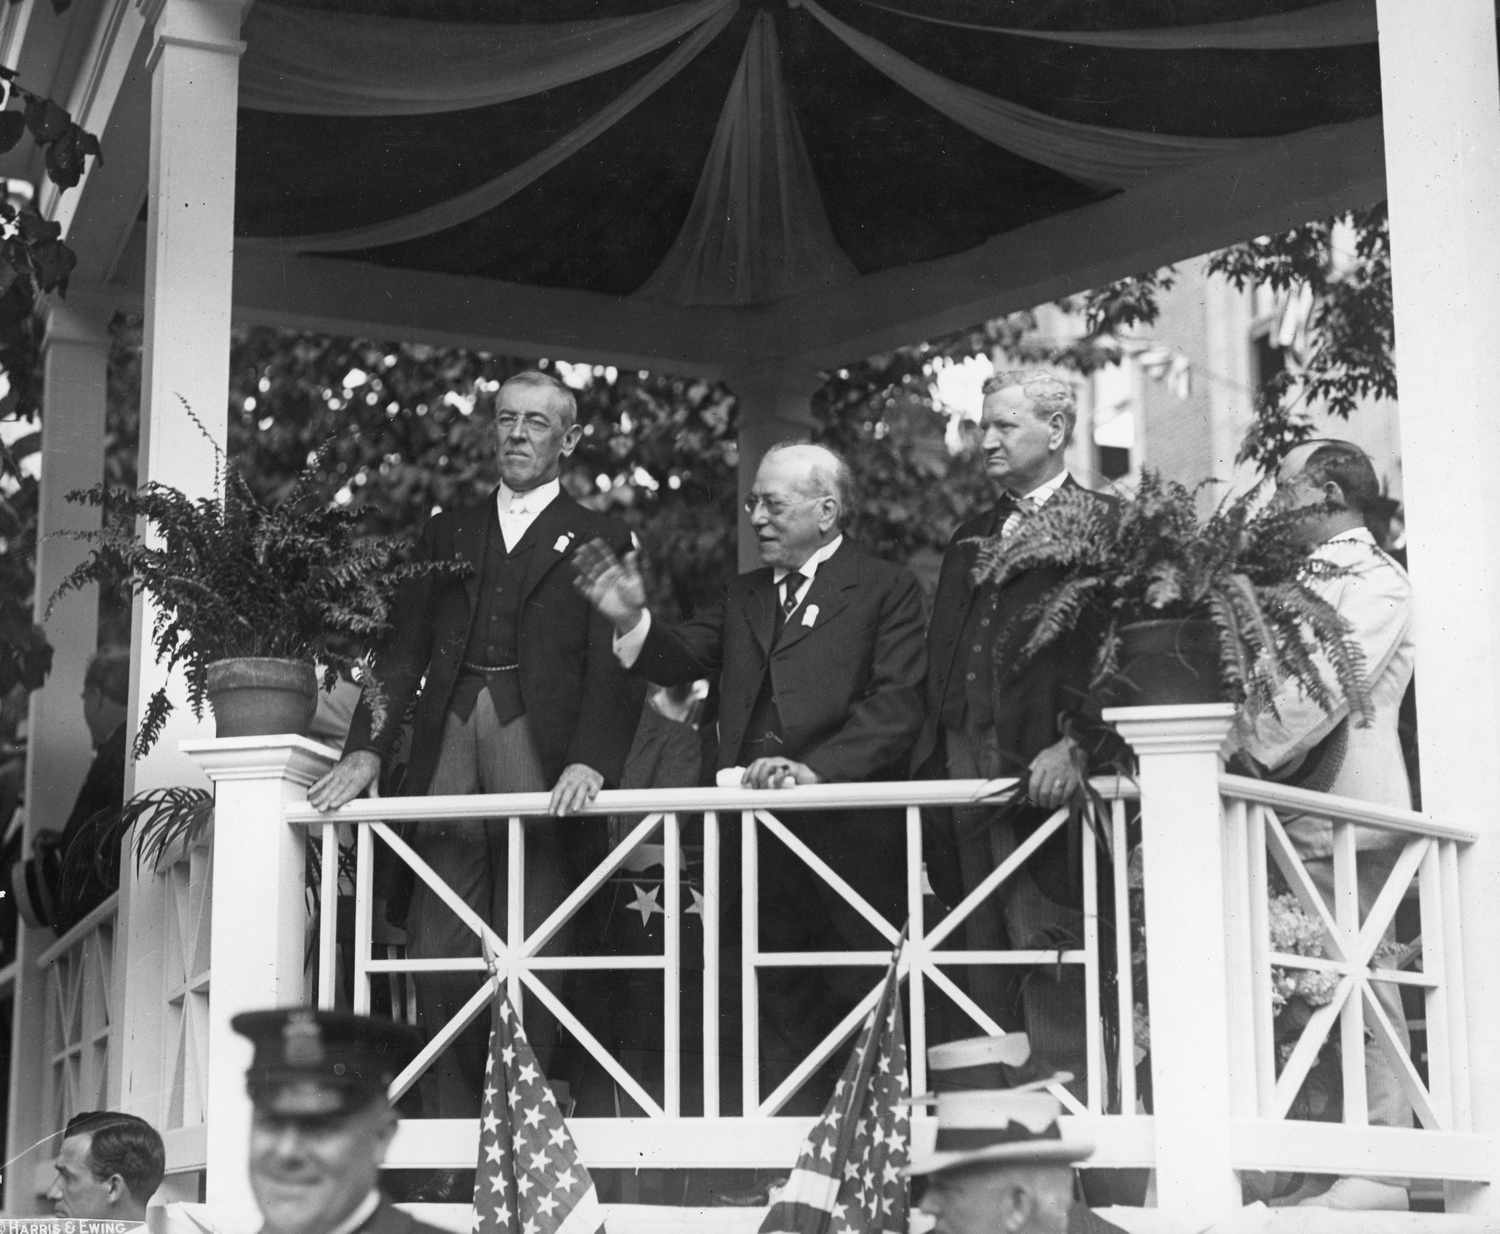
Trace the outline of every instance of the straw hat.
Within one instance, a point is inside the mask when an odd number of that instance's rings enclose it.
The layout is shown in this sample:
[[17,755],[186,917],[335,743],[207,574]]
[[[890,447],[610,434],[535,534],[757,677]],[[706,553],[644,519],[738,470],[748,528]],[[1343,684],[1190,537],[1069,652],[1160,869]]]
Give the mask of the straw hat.
[[936,1095],[937,1135],[933,1150],[906,1169],[907,1176],[922,1176],[980,1163],[1033,1162],[1073,1163],[1090,1156],[1095,1148],[1091,1140],[1078,1134],[1063,1135],[1060,1127],[1061,1101],[1034,1085],[1022,1089],[943,1092]]

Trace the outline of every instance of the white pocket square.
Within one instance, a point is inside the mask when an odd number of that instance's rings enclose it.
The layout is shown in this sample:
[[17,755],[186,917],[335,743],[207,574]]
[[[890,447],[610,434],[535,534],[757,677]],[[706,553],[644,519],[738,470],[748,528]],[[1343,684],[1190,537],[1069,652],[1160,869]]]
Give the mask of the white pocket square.
[[804,626],[809,628],[813,627],[818,615],[819,609],[819,605],[813,604],[808,606],[803,610],[802,623]]

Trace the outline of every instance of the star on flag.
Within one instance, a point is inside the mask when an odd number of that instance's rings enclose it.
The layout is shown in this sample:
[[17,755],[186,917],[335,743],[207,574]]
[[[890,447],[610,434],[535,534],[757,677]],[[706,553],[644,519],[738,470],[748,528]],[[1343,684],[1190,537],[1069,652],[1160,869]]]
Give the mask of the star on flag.
[[473,1234],[585,1234],[604,1234],[603,1215],[592,1179],[580,1161],[547,1080],[541,1072],[519,1022],[497,983],[493,1008],[473,1202]]
[[887,973],[880,997],[863,1029],[824,1116],[811,1128],[788,1182],[760,1225],[760,1234],[896,1234],[908,1228],[909,1191],[900,1171],[908,1162],[907,1057],[897,978],[898,953]]

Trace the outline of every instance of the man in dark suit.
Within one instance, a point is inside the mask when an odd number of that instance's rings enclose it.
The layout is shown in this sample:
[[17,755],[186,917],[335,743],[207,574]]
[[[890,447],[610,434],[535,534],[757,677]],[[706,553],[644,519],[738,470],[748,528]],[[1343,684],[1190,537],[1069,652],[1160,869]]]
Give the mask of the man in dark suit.
[[[718,679],[719,767],[742,768],[741,783],[756,788],[902,778],[922,719],[923,609],[919,587],[909,571],[863,554],[842,532],[850,506],[848,469],[840,456],[818,445],[791,444],[772,448],[762,460],[746,505],[764,565],[731,581],[719,603],[672,627],[653,621],[633,555],[621,561],[602,543],[587,544],[576,556],[580,588],[614,625],[620,659],[654,682],[670,684],[706,677]],[[774,951],[884,946],[865,921],[778,841],[763,840],[759,852],[762,947]],[[904,921],[904,840],[899,818],[809,812],[783,821],[887,920]],[[787,1034],[786,1060],[795,1059],[818,1039],[822,1013],[860,986],[846,969],[787,979],[784,969],[765,976],[763,1022]]]
[[391,1080],[419,1046],[416,1032],[404,1026],[366,1016],[301,1008],[239,1013],[230,1024],[253,1043],[254,1054],[245,1078],[253,1108],[249,1152],[250,1186],[263,1216],[262,1234],[443,1234],[394,1207],[379,1191],[379,1172],[398,1123],[386,1093]]
[[[1064,487],[1074,487],[1063,460],[1077,418],[1074,397],[1068,384],[1043,371],[1000,372],[984,384],[982,443],[989,474],[1000,488],[997,505],[956,530],[942,563],[928,638],[927,714],[913,760],[918,774],[966,778],[1018,777],[1025,783],[1026,801],[1017,806],[961,808],[935,828],[928,869],[936,891],[952,904],[970,892],[1056,809],[1079,797],[1089,766],[1108,744],[1086,701],[1094,650],[1085,632],[1060,641],[1023,664],[1017,653],[1027,634],[1025,614],[1055,580],[1046,572],[1030,571],[1001,586],[974,587],[972,573],[980,538],[1012,536],[1021,519]],[[967,949],[1055,949],[1082,935],[1081,892],[1076,859],[1078,836],[1056,835],[965,919]],[[968,983],[977,1002],[1004,1027],[1025,1027],[1058,1064],[1081,1076],[1085,1028],[1079,976],[1038,967],[1021,985],[1024,1014],[1018,1017],[1010,969],[990,966],[971,969]]]
[[[604,783],[618,783],[641,709],[644,687],[625,673],[613,654],[609,627],[575,591],[565,562],[579,543],[597,537],[625,550],[630,538],[621,523],[583,508],[560,491],[559,469],[581,436],[573,393],[552,376],[530,371],[509,379],[499,390],[495,414],[501,483],[483,507],[436,514],[424,531],[419,552],[424,560],[466,562],[472,568],[465,579],[429,576],[401,593],[393,617],[393,633],[377,660],[378,699],[368,689],[355,712],[341,761],[309,790],[308,801],[320,810],[334,809],[366,790],[393,754],[409,704],[417,697],[410,756],[402,789],[406,795],[551,791],[550,814],[567,815],[588,805]],[[470,822],[418,824],[411,845],[478,915],[495,926],[505,923],[507,831]],[[526,927],[535,928],[575,884],[582,869],[605,850],[603,819],[561,826],[541,819],[528,823],[526,847]],[[478,940],[420,880],[407,910],[408,952],[413,959],[478,954]],[[427,1090],[444,1115],[478,1111],[485,1038],[480,1025],[437,1059]],[[417,984],[424,1025],[434,1031],[457,1012],[476,987],[473,977],[427,977]],[[545,1059],[554,1030],[536,1008],[528,1020],[539,1058]],[[571,932],[565,927],[551,947],[565,953]]]

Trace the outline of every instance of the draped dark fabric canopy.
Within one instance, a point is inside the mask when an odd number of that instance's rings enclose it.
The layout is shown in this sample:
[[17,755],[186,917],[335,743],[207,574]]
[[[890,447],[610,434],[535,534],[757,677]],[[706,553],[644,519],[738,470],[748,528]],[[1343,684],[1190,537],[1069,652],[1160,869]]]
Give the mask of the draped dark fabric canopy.
[[963,252],[1007,231],[1126,192],[1149,179],[1286,135],[1378,116],[1380,103],[1373,0],[802,0],[794,3],[722,0],[284,0],[256,5],[246,25],[240,114],[237,228],[242,244],[519,283],[627,295],[678,305],[757,305],[852,282],[860,276]]

